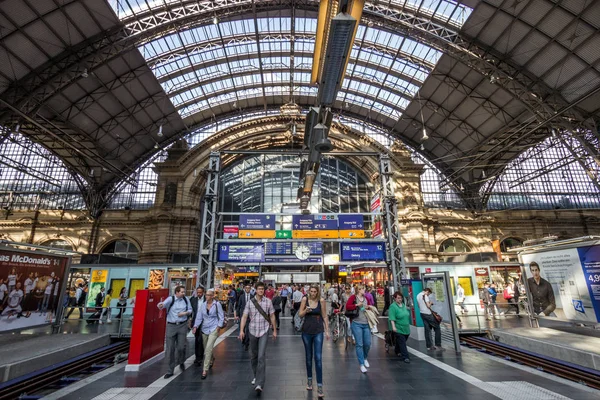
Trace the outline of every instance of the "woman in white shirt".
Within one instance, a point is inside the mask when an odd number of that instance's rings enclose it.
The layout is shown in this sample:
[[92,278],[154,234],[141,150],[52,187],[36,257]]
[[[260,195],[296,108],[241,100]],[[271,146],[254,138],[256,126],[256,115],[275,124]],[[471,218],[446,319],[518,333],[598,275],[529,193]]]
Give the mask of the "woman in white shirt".
[[194,335],[201,325],[204,349],[204,357],[203,370],[201,379],[206,379],[209,368],[212,366],[214,359],[213,354],[213,350],[218,334],[218,330],[224,326],[224,313],[221,305],[219,301],[215,299],[215,290],[211,288],[206,291],[205,295],[206,301],[199,304],[199,309],[194,324],[193,331]]

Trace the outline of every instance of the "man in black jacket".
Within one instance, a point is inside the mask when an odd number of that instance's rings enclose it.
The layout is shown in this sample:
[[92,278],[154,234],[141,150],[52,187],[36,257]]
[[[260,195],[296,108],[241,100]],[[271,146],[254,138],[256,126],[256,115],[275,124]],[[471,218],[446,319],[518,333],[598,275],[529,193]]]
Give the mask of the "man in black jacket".
[[[195,297],[194,295],[190,300],[193,311],[192,317],[189,321],[189,326],[191,328],[195,320],[201,303],[205,302],[204,291],[204,287],[199,285],[196,289]],[[203,363],[204,354],[204,350],[202,334],[201,329],[197,329],[195,333],[195,364],[200,367]]]
[[[251,288],[250,284],[248,282],[244,287],[244,291],[237,299],[234,311],[234,317],[236,322],[239,322],[240,318],[243,314],[247,304],[254,296],[250,294]],[[245,351],[247,351],[249,346],[249,337],[248,332],[245,332],[242,342]],[[245,330],[247,331],[249,324],[246,324]]]

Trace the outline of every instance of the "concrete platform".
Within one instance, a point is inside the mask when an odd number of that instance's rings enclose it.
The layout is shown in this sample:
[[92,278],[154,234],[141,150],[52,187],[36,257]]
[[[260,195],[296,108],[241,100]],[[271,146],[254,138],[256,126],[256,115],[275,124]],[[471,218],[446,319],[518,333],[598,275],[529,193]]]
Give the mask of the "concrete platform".
[[541,327],[542,328],[523,328],[501,329],[491,329],[491,333],[497,341],[526,350],[593,369],[600,370],[600,338],[595,335],[586,335],[584,331],[573,328],[566,332],[563,327],[561,330]]
[[2,334],[0,338],[0,382],[4,382],[21,376],[94,350],[110,344],[110,335],[106,334],[98,335],[58,334],[54,335],[46,334],[23,335],[15,334]]

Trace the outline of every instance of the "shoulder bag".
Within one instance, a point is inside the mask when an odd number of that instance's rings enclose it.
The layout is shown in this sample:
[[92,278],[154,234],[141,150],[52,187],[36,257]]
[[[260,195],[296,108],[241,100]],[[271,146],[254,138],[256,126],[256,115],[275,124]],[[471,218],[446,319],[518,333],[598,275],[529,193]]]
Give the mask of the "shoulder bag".
[[255,298],[252,298],[251,301],[253,303],[257,310],[265,319],[269,324],[270,326],[270,320],[268,316],[264,310]]
[[427,302],[426,303],[424,297],[423,300],[432,314],[432,315],[437,322],[439,324],[442,320],[443,319],[441,315],[431,309],[431,308]]
[[[345,316],[351,319],[358,317],[359,313],[359,311],[356,307],[354,310],[346,310],[345,312]],[[356,306],[356,295],[353,296],[355,296],[354,303]],[[366,298],[365,299],[366,301]]]

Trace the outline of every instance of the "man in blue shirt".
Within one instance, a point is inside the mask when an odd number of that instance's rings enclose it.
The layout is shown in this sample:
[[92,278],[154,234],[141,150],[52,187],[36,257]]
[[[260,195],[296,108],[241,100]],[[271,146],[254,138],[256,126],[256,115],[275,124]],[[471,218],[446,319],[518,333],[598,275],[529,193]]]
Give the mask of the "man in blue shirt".
[[168,371],[163,378],[167,379],[173,376],[175,366],[179,365],[182,372],[185,370],[186,339],[188,328],[188,317],[192,314],[193,310],[189,301],[185,295],[185,289],[182,285],[175,288],[174,296],[170,296],[162,302],[157,305],[159,309],[167,308],[166,349],[166,354],[168,365]]
[[281,309],[282,307],[281,314],[282,316],[285,315],[285,311],[287,303],[289,293],[287,285],[284,284],[282,288],[280,296],[281,296],[282,304]]

